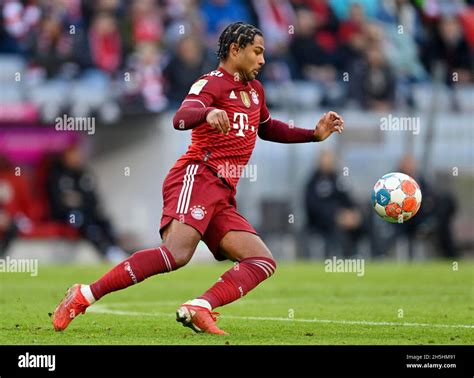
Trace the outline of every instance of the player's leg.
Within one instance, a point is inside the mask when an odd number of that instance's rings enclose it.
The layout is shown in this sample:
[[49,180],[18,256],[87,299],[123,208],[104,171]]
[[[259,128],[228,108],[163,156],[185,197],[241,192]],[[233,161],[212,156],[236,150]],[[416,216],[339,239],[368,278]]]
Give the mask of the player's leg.
[[218,260],[230,259],[237,262],[234,266],[222,275],[216,284],[215,284],[201,296],[180,306],[177,311],[177,320],[196,331],[223,335],[228,334],[219,329],[216,324],[218,313],[212,312],[212,309],[234,301],[246,294],[264,280],[272,275],[277,267],[269,250],[246,219],[236,211],[235,206],[231,204],[215,214],[205,234],[203,235],[203,239]]
[[276,264],[270,251],[259,236],[249,232],[235,231],[229,231],[224,237],[219,245],[221,253],[230,260],[236,262],[234,266],[222,275],[218,281],[208,290],[197,299],[205,300],[212,309],[228,304],[242,297],[264,280],[270,277],[276,271]]
[[127,287],[140,282],[149,277],[161,273],[166,273],[184,266],[188,263],[192,256],[201,237],[198,231],[190,226],[173,219],[163,232],[163,243],[156,248],[137,251],[128,258],[117,265],[113,268],[101,278],[90,285],[90,290],[93,297],[89,297],[92,301],[100,299],[104,295]]
[[190,260],[201,237],[205,233],[214,210],[216,203],[227,196],[227,189],[215,175],[204,165],[192,162],[170,170],[163,184],[163,211],[160,229],[163,240],[163,244],[156,248],[136,252],[131,256],[116,266],[97,281],[90,285],[74,285],[68,292],[54,313],[53,322],[56,330],[64,330],[76,314],[83,313],[88,305],[99,299],[106,294],[140,282],[150,276],[171,271],[183,266]]
[[156,248],[143,250],[136,252],[128,258],[117,265],[95,282],[89,285],[75,285],[68,290],[65,297],[56,309],[53,315],[53,325],[56,330],[64,330],[77,314],[84,313],[88,306],[108,293],[122,289],[140,282],[149,277],[161,273],[166,273],[184,266],[191,258],[201,237],[200,233],[195,228],[173,219],[165,228],[163,234],[163,243]]

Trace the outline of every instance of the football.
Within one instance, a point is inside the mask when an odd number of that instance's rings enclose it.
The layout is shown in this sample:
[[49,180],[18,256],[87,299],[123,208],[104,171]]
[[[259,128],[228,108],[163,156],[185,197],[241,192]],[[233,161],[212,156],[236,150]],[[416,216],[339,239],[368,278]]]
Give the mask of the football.
[[417,182],[411,177],[405,174],[397,172],[393,172],[385,175],[377,181],[373,189],[372,196],[372,203],[375,210],[380,217],[388,222],[397,223],[402,223],[412,218],[418,211],[421,205],[422,197],[421,191]]

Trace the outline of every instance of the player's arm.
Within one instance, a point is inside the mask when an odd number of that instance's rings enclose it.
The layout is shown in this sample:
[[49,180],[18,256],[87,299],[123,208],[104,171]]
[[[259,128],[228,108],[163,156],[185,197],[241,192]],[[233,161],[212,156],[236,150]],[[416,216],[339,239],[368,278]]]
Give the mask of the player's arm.
[[273,119],[271,117],[265,101],[265,96],[263,88],[258,82],[257,87],[263,100],[260,115],[261,122],[258,128],[258,135],[261,139],[281,143],[296,143],[319,142],[324,140],[335,131],[341,133],[344,128],[344,122],[338,114],[332,111],[325,113],[319,121],[314,130],[299,128],[279,120]]
[[330,111],[322,116],[314,130],[299,128],[276,119],[269,118],[264,122],[259,125],[258,131],[258,135],[261,139],[281,143],[294,143],[317,142],[323,141],[334,132],[342,133],[344,126],[344,121],[337,113]]
[[176,113],[173,119],[173,125],[176,130],[190,130],[207,122],[210,126],[220,132],[227,134],[230,129],[230,123],[226,112],[212,106],[218,93],[218,88],[215,83],[205,79],[201,79],[194,83],[185,99]]
[[173,118],[173,125],[176,130],[187,130],[192,129],[206,122],[207,115],[216,108],[210,107],[204,107],[198,103],[184,102],[175,114]]

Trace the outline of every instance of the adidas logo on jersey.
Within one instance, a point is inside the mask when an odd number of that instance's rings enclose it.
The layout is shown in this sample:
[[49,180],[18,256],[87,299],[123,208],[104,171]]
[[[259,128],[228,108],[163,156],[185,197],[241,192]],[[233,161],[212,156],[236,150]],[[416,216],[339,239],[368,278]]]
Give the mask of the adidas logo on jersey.
[[237,99],[237,96],[236,96],[234,91],[232,90],[229,96],[229,99]]

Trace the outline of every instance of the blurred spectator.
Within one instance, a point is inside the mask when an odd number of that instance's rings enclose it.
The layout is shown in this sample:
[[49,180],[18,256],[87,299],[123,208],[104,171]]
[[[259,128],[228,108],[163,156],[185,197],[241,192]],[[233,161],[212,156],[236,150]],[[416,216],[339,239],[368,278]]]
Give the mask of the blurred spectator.
[[[124,22],[127,22],[130,18],[129,8],[132,4],[132,2],[125,2],[121,0],[81,0],[81,10],[83,14],[84,23],[86,27],[87,31],[89,31],[91,26],[94,21],[96,15],[103,13],[109,14],[117,20],[120,24],[119,29],[123,26]],[[69,0],[61,0],[66,2]]]
[[384,55],[386,56],[388,63],[397,79],[397,84],[407,84],[426,81],[429,77],[423,66],[419,57],[418,48],[414,39],[409,34],[399,33],[394,29],[392,25],[384,25],[384,33],[386,37],[382,43]]
[[[202,19],[199,7],[198,0],[166,0],[164,5],[165,21],[166,27],[164,41],[166,46],[174,47],[184,35],[192,35],[195,37],[200,39],[205,45],[205,29],[204,20]],[[211,49],[214,53],[215,48],[215,44]]]
[[289,0],[273,0],[263,1],[253,0],[252,3],[258,18],[258,24],[260,29],[265,37],[265,41],[266,55],[271,55],[277,53],[281,48],[285,48],[288,44],[290,39],[291,31],[290,26],[294,27],[295,19],[294,11]]
[[236,0],[203,0],[200,6],[201,16],[206,26],[206,34],[208,46],[214,48],[220,33],[230,23],[238,21],[243,21],[251,23],[255,22],[251,18],[251,14],[247,2],[244,2]]
[[333,13],[325,1],[312,2],[308,1],[299,1],[296,12],[296,23],[295,34],[290,45],[290,51],[295,64],[294,78],[301,80],[310,80],[316,83],[322,94],[321,104],[327,106],[338,106],[343,99],[344,93],[342,84],[338,79],[338,72],[343,66],[343,62],[340,45],[337,36],[338,23]]
[[297,70],[296,78],[301,79],[306,79],[320,81],[330,81],[335,79],[336,72],[334,67],[329,65],[325,59],[325,55],[322,49],[316,42],[315,36],[318,25],[311,10],[304,8],[299,8],[296,12],[296,26],[295,35],[291,42],[290,49],[295,61]]
[[341,42],[346,43],[351,40],[352,36],[357,33],[362,33],[364,30],[364,25],[369,21],[367,20],[362,7],[358,4],[354,4],[350,7],[348,19],[342,22],[338,31],[339,37]]
[[349,89],[349,95],[353,100],[358,102],[362,107],[377,111],[387,111],[393,108],[395,96],[395,78],[389,65],[381,50],[376,47],[370,47],[365,52],[365,60],[354,72],[350,72]]
[[[83,28],[84,26],[83,5],[84,1],[78,0],[59,0],[53,1],[45,2],[45,14],[52,18],[56,19],[61,22],[64,27],[69,29],[69,27],[73,25],[77,28],[78,27]],[[77,31],[75,29],[73,33],[71,29],[71,34],[75,34]]]
[[[473,69],[471,55],[468,44],[463,34],[461,23],[458,18],[454,16],[443,17],[438,25],[436,46],[429,50],[432,52],[432,60],[440,60],[446,64],[446,82],[449,86],[456,82],[463,83],[471,82],[473,78]],[[457,80],[453,81],[454,75],[455,72],[457,76]],[[431,69],[434,67],[428,67]]]
[[16,174],[15,169],[8,159],[0,155],[0,257],[5,255],[10,244],[17,236],[21,229],[27,228],[32,225],[29,216],[30,203],[28,193],[28,185],[25,179],[22,175]]
[[333,65],[337,68],[339,68],[341,63],[338,56],[339,44],[338,37],[339,21],[335,15],[327,0],[321,0],[317,1],[305,0],[308,5],[309,9],[311,9],[314,15],[316,22],[316,36],[315,34],[316,41],[326,56],[327,63]]
[[33,66],[38,66],[44,69],[47,78],[52,78],[61,73],[65,63],[70,61],[74,61],[76,51],[74,49],[74,36],[64,31],[62,25],[58,19],[46,15],[42,20],[39,32],[35,37],[30,53]]
[[[121,9],[120,9],[123,2],[122,0],[96,0],[98,1],[94,1],[94,7],[96,12],[105,12],[107,13],[112,14],[117,17],[121,14],[120,13]],[[62,0],[66,2],[70,0]]]
[[471,6],[464,9],[459,16],[462,23],[465,37],[472,51],[474,50],[474,2],[471,1]]
[[113,262],[119,261],[126,257],[125,253],[118,245],[112,225],[101,209],[99,200],[97,196],[95,179],[84,165],[84,157],[79,144],[75,144],[64,151],[61,156],[50,169],[47,179],[47,187],[52,217],[57,220],[65,221],[79,230],[82,236],[93,244],[103,257]]
[[348,0],[344,1],[336,0],[330,0],[330,4],[335,13],[339,19],[345,19],[349,18],[350,11],[352,6],[356,4],[362,9],[364,14],[371,18],[375,17],[377,13],[380,6],[380,0]]
[[364,15],[357,9],[353,11],[352,18],[345,22],[341,23],[338,33],[343,57],[341,60],[345,63],[343,68],[345,72],[349,72],[357,70],[360,65],[363,64],[364,58],[364,50],[367,45],[367,38],[364,27]]
[[410,2],[409,0],[380,0],[380,6],[377,13],[377,19],[385,23],[397,26],[396,30],[400,25],[403,29],[401,34],[406,34],[415,39],[419,39],[422,31],[420,20],[417,10]]
[[217,61],[213,62],[206,56],[206,52],[199,39],[192,36],[185,36],[179,41],[175,51],[172,56],[163,73],[167,81],[167,88],[166,93],[172,107],[179,107],[184,98],[187,94],[191,86],[198,77],[216,68]]
[[103,12],[96,15],[89,31],[89,37],[90,51],[93,65],[98,68],[110,74],[114,74],[121,65],[122,61],[122,40],[118,28],[116,19],[111,14]]
[[465,6],[466,0],[425,0],[419,2],[424,14],[427,18],[434,19],[438,19],[442,15],[451,15],[458,14]]
[[407,238],[409,243],[409,255],[413,258],[413,243],[416,237],[429,237],[435,241],[441,252],[444,257],[453,257],[457,256],[457,252],[454,240],[452,226],[457,207],[455,196],[441,186],[431,186],[423,176],[419,173],[414,155],[405,155],[401,160],[399,166],[399,171],[413,177],[419,185],[422,192],[422,204],[418,213],[411,219],[407,222],[400,225],[399,232]]
[[138,44],[142,42],[153,42],[158,43],[162,37],[163,31],[162,19],[159,10],[155,1],[151,0],[134,0],[131,11],[132,31],[132,35],[134,44]]
[[324,241],[326,257],[336,255],[345,256],[345,257],[357,254],[357,242],[363,234],[363,225],[361,212],[344,185],[343,179],[337,174],[335,156],[331,151],[323,150],[319,155],[317,167],[311,176],[306,186],[305,204],[308,220],[308,232],[320,235]]
[[295,23],[295,16],[293,8],[289,0],[271,0],[265,1],[253,0],[252,2],[258,21],[258,25],[265,38],[265,58],[266,62],[261,80],[270,80],[282,82],[291,80],[291,75],[290,64],[288,56],[288,49],[290,38],[294,33]]
[[25,52],[27,47],[29,44],[29,39],[38,25],[41,17],[41,8],[34,2],[28,2],[13,0],[4,0],[0,5],[2,5],[0,23],[0,52],[13,53],[20,53]]
[[161,61],[161,55],[159,50],[153,43],[147,42],[138,45],[135,53],[130,60],[128,69],[129,68],[131,76],[131,80],[126,82],[127,86],[127,94],[134,99],[140,108],[152,112],[160,112],[167,106],[168,101],[164,93],[164,79],[162,74]]
[[186,15],[190,9],[195,10],[197,6],[197,0],[165,0],[163,5],[166,16],[168,20],[179,19],[186,18]]

